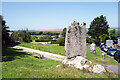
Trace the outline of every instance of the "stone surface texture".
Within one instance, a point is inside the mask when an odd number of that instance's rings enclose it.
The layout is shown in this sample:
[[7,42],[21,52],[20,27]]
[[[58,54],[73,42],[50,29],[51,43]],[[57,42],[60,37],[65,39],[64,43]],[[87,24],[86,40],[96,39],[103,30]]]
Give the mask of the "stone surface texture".
[[70,24],[72,25],[68,27],[66,32],[65,45],[65,49],[67,58],[72,58],[78,56],[86,57],[86,23],[82,23],[80,26],[79,22],[75,21],[74,21]]
[[106,72],[105,68],[101,65],[93,63],[92,61],[89,61],[85,58],[81,56],[78,56],[70,59],[66,57],[62,62],[65,66],[70,67],[75,67],[80,70],[85,70],[91,72],[97,73],[101,73]]
[[105,68],[101,65],[94,65],[93,68],[92,72],[93,71],[95,73],[99,73],[106,72]]
[[90,46],[90,53],[95,53],[96,52],[95,47],[96,46],[93,42]]

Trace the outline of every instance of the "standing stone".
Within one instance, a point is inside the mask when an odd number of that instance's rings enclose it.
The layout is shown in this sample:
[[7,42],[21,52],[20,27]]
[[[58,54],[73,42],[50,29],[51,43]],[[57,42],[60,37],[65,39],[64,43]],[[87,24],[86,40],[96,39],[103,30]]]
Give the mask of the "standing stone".
[[86,23],[82,23],[80,26],[79,23],[80,22],[74,21],[70,24],[72,25],[68,27],[66,32],[65,45],[65,49],[67,58],[73,58],[71,57],[81,56],[85,58],[86,58]]
[[96,52],[95,48],[95,44],[93,42],[90,46],[90,53],[95,53]]

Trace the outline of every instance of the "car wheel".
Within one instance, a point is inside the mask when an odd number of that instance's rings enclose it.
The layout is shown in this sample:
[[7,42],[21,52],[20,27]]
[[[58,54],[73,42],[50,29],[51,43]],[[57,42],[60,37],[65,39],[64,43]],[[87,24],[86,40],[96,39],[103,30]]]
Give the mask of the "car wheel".
[[120,63],[120,59],[118,57],[118,63]]

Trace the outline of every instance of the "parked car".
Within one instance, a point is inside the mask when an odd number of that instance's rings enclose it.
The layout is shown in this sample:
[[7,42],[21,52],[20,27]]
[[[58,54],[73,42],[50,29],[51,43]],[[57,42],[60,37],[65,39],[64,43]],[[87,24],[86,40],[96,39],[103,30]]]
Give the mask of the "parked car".
[[117,60],[120,64],[120,50],[117,50],[114,55],[114,59]]
[[107,52],[109,49],[109,47],[105,46],[104,48],[104,52]]
[[113,48],[109,48],[107,52],[108,55],[114,56],[114,55],[117,50],[118,49]]

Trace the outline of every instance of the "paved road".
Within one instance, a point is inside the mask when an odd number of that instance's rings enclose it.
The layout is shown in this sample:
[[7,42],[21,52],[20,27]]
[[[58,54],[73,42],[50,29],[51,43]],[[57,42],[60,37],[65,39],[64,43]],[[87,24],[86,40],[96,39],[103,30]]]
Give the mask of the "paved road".
[[[114,73],[120,74],[120,64],[118,65],[112,65],[100,64],[102,65],[107,69]],[[111,57],[114,61],[114,57],[109,55],[107,56]],[[103,50],[102,52],[107,55],[107,52],[106,54]]]
[[102,64],[105,68],[114,73],[120,74],[120,64],[118,65],[110,65]]

